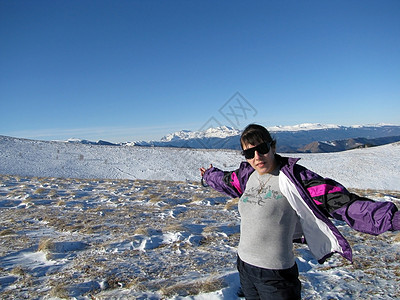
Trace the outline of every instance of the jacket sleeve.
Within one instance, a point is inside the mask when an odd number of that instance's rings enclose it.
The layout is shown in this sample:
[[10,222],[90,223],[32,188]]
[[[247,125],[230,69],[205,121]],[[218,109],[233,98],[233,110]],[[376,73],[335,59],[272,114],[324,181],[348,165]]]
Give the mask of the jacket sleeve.
[[239,169],[232,171],[223,171],[217,168],[213,167],[207,170],[204,174],[203,179],[207,185],[220,192],[225,194],[230,197],[235,198],[241,196],[244,190],[247,179],[251,172],[247,163],[242,163]]
[[322,177],[312,172],[312,176],[307,176],[308,180],[303,180],[304,185],[314,202],[324,213],[333,218],[344,221],[352,228],[358,231],[370,234],[377,235],[390,230],[399,230],[399,226],[400,216],[397,208],[394,203],[387,201],[374,201],[349,192],[343,185],[331,179]]

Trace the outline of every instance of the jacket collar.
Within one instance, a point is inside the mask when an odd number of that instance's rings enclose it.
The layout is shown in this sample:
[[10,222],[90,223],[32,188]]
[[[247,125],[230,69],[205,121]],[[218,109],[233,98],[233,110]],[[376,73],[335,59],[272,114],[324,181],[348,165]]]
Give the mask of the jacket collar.
[[300,159],[300,158],[287,157],[283,157],[278,154],[275,154],[276,159],[280,162],[281,166],[283,167],[290,168],[288,169],[293,170],[294,166]]

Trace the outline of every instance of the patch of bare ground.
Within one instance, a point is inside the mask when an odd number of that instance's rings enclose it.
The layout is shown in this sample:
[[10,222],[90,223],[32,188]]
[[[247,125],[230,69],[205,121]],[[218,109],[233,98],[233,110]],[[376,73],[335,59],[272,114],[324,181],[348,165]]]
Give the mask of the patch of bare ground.
[[[235,253],[234,248],[238,242],[238,235],[218,232],[222,225],[230,226],[235,233],[239,231],[237,212],[223,209],[228,199],[210,189],[206,189],[196,182],[181,182],[138,180],[99,180],[0,176],[0,252],[2,256],[0,261],[1,293],[3,299],[23,298],[28,293],[39,299],[48,295],[60,298],[83,297],[95,297],[106,291],[118,289],[130,289],[134,291],[154,291],[166,296],[177,294],[190,294],[219,289],[221,279],[210,275],[234,269]],[[24,257],[28,262],[26,266],[14,265],[13,261],[18,262]],[[232,246],[228,252],[224,244]],[[212,249],[206,244],[214,244]],[[26,285],[29,276],[30,284]]]
[[386,197],[390,197],[396,199],[398,199],[397,200],[399,204],[400,195],[400,191],[386,190],[381,190],[363,189],[359,189],[351,188],[353,189],[349,189],[349,191],[357,194],[361,196],[368,197],[382,198]]
[[[102,180],[0,176],[0,291],[2,299],[44,298],[49,297],[87,299],[107,299],[107,292],[128,292],[131,300],[145,291],[157,293],[164,299],[178,295],[183,296],[219,290],[224,285],[223,274],[235,272],[236,250],[239,239],[239,216],[237,210],[238,199],[229,199],[211,189],[204,188],[197,182],[184,182],[137,180]],[[346,271],[353,276],[344,276],[341,280],[344,289],[352,293],[350,281],[361,281],[370,286],[366,291],[371,295],[379,295],[385,287],[383,282],[388,278],[398,280],[400,273],[399,235],[388,233],[377,237],[373,237],[351,230],[342,223],[336,222],[340,229],[353,246],[354,264],[349,264],[336,255],[333,264],[316,266],[314,275],[300,268],[306,299],[313,299],[313,293],[327,284],[315,278],[333,270]],[[399,205],[399,193],[391,191],[357,191],[363,195],[378,198],[389,197]],[[296,246],[296,253],[305,259],[309,256],[303,246]],[[378,282],[383,286],[370,285],[371,282]],[[364,299],[371,299],[364,295],[357,295]]]

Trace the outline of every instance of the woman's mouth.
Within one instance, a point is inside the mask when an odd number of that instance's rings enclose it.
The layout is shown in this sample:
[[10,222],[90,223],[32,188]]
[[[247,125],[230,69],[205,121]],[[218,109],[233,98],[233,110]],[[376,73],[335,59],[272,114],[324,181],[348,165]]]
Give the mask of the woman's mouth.
[[256,163],[256,166],[259,168],[261,168],[265,166],[265,163],[263,162],[258,162],[260,163]]

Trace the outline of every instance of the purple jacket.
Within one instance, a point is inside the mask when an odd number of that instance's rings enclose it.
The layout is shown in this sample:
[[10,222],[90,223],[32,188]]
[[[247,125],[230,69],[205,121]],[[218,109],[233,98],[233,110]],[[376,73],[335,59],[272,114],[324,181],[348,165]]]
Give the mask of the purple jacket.
[[[330,218],[344,221],[355,230],[375,235],[391,230],[400,230],[400,213],[395,205],[391,202],[377,202],[351,193],[339,183],[329,178],[324,178],[296,163],[300,159],[292,158],[287,158],[276,155],[282,166],[279,175],[279,185],[282,192],[299,216],[302,232],[312,253],[319,263],[323,262],[334,253],[339,253],[348,260],[352,261],[352,252],[349,244],[332,222]],[[243,162],[237,170],[229,172],[225,172],[215,168],[208,169],[203,176],[204,181],[213,188],[231,197],[241,197],[246,187],[247,180],[254,170],[247,162]]]

